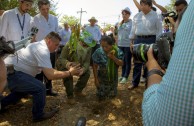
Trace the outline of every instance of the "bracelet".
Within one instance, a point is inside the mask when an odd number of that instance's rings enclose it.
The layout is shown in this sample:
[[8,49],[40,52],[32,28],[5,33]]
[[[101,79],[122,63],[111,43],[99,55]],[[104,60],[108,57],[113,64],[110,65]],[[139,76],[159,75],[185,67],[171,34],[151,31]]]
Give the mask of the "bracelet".
[[148,77],[154,74],[160,75],[162,78],[164,75],[165,74],[161,71],[157,69],[153,69],[149,71],[148,72],[147,77]]
[[68,73],[69,71],[69,76],[72,76],[71,72],[69,70]]

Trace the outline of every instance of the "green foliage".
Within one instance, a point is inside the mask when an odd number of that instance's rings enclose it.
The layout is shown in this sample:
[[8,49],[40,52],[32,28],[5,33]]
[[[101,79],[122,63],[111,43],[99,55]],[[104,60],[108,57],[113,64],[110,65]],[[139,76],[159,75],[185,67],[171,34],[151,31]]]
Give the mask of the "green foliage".
[[79,23],[79,19],[74,16],[72,16],[64,15],[60,21],[63,25],[64,22],[66,22],[71,26],[73,26]]
[[0,0],[0,9],[3,10],[8,10],[16,7],[17,5],[18,7],[18,0]]
[[71,32],[72,30],[71,36],[69,41],[70,47],[70,52],[69,52],[71,56],[72,52],[74,54],[72,58],[75,59],[73,60],[77,62],[78,61],[77,56],[77,54],[75,53],[77,49],[77,45],[79,41],[80,33],[80,26],[81,25],[77,24],[73,26],[72,25]]
[[109,30],[112,25],[110,24],[105,24],[107,25],[103,28],[104,30],[105,31],[109,31]]
[[174,4],[176,0],[171,0],[170,4],[169,4],[166,6],[164,7],[169,11],[174,11]]

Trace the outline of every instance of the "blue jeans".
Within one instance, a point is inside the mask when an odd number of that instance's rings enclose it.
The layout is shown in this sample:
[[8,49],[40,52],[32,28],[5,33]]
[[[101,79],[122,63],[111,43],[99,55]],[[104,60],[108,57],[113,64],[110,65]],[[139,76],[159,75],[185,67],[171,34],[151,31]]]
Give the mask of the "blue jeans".
[[124,55],[123,61],[122,72],[122,77],[128,78],[130,73],[131,67],[131,63],[132,53],[131,55],[130,47],[119,47],[119,49],[123,51]]
[[25,73],[19,71],[15,71],[15,73],[10,75],[8,75],[8,88],[10,89],[11,93],[7,96],[5,97],[1,100],[2,108],[4,108],[9,105],[12,104],[17,103],[20,99],[24,97],[24,96],[29,94],[33,96],[33,106],[32,110],[33,118],[36,119],[40,118],[44,113],[43,112],[44,107],[45,105],[46,93],[46,89],[42,82],[36,79],[32,76]]
[[[138,86],[139,82],[140,82],[141,72],[143,64],[144,63],[134,63],[133,76],[132,84],[135,86]],[[151,44],[155,43],[156,39],[156,37],[143,38],[137,37],[137,38],[134,42],[134,44],[141,44],[139,43],[147,44]],[[146,78],[147,76],[147,69],[144,65],[144,72],[143,77]]]

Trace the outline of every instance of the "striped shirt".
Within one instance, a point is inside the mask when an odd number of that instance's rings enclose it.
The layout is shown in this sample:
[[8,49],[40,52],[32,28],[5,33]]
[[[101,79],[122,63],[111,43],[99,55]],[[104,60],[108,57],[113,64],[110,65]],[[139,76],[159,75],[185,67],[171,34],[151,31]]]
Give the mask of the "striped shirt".
[[143,114],[142,112],[143,120],[143,124],[146,126],[194,126],[194,16],[190,16],[194,14],[194,0],[192,0],[186,11],[183,16],[181,23],[179,26],[176,36],[175,43],[172,56],[167,70],[165,75],[164,75],[160,84],[155,84],[150,87],[144,92],[144,96],[142,106]]

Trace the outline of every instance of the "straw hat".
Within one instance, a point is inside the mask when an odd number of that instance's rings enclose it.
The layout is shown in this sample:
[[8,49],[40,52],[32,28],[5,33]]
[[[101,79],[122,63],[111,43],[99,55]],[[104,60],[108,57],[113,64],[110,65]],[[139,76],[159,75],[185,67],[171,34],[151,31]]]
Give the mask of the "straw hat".
[[87,21],[91,22],[93,19],[93,21],[98,22],[98,20],[94,17],[90,17],[92,18]]

